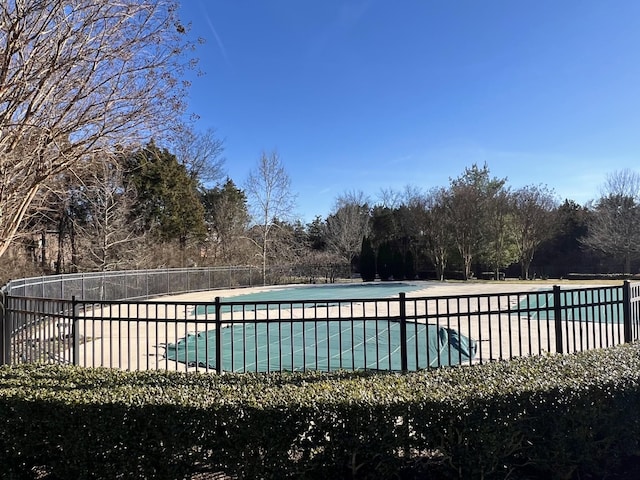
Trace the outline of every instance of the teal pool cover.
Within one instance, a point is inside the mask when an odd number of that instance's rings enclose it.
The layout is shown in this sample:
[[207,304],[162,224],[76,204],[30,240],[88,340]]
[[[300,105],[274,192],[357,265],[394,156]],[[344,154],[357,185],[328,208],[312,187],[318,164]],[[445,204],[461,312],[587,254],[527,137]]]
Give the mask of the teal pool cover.
[[[281,303],[286,308],[304,308],[306,304],[316,306],[339,305],[349,301],[346,299],[355,299],[362,300],[369,299],[390,298],[402,292],[406,293],[425,288],[424,285],[415,284],[404,282],[392,282],[388,283],[366,283],[307,285],[271,289],[228,297],[223,299],[226,303],[238,301],[238,305],[223,305],[221,312],[226,313],[230,311],[250,311],[255,310],[278,309]],[[194,314],[198,315],[215,313],[215,305],[198,305]],[[272,304],[263,302],[279,302]]]
[[[561,311],[563,315],[561,320],[570,321],[581,321],[598,323],[619,324],[623,322],[622,288],[614,289],[606,288],[596,289],[587,290],[561,291],[560,300]],[[554,293],[532,293],[524,297],[519,303],[519,309],[533,310],[528,314],[532,319],[547,320],[551,321],[555,320],[554,308]]]
[[[291,371],[314,370],[322,371],[367,369],[401,371],[400,326],[399,322],[384,320],[369,321],[357,320],[322,320],[318,321],[244,323],[222,328],[222,371],[244,372]],[[456,330],[421,323],[407,322],[408,370],[413,371],[433,367],[469,363],[476,354],[476,342],[460,334]],[[166,347],[166,358],[193,366],[216,368],[216,329],[196,334],[191,334]]]

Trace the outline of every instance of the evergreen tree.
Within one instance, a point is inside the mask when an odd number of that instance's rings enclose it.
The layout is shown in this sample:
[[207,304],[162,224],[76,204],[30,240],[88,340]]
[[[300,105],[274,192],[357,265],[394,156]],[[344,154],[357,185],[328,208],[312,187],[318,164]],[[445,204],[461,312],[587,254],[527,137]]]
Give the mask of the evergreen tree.
[[327,247],[326,236],[326,226],[320,216],[316,216],[313,221],[306,226],[307,234],[310,246],[311,249],[316,250],[324,251]]
[[409,280],[414,280],[416,276],[415,261],[413,253],[411,250],[408,250],[405,256],[404,261],[404,270],[405,278]]
[[372,247],[369,237],[363,237],[361,251],[359,258],[360,273],[363,281],[375,281],[376,265],[375,253]]
[[231,261],[238,259],[240,246],[239,238],[245,235],[249,220],[247,201],[244,191],[238,188],[231,179],[227,178],[225,184],[211,189],[206,189],[202,192],[201,197],[205,212],[205,216],[209,238],[207,248],[212,247],[211,255],[223,261]]
[[390,244],[387,242],[383,242],[379,247],[378,251],[377,260],[377,271],[379,276],[381,280],[386,281],[390,280],[392,273],[392,268],[393,256]]
[[167,150],[159,148],[153,141],[127,158],[125,183],[133,185],[137,194],[137,201],[131,216],[142,221],[143,228],[162,240],[177,240],[183,250],[189,239],[203,240],[206,234],[204,211],[197,188],[196,181],[188,175],[186,168],[177,161],[176,157]]
[[400,249],[396,247],[392,251],[392,262],[391,266],[392,274],[394,280],[403,280],[405,277],[404,269],[405,265],[404,264],[404,257]]

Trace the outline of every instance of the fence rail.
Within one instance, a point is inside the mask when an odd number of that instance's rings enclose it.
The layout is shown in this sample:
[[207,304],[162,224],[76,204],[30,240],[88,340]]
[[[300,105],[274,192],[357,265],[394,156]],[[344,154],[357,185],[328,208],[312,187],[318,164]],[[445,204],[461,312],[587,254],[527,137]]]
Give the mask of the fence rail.
[[[124,300],[72,295],[67,298],[48,298],[23,294],[32,289],[47,289],[36,283],[19,283],[4,291],[0,316],[0,363],[41,362],[67,363],[91,367],[101,366],[128,370],[155,369],[231,372],[297,370],[368,369],[402,371],[459,364],[475,364],[548,352],[569,353],[639,340],[640,331],[640,283],[625,283],[620,286],[566,289],[557,286],[546,290],[435,297],[407,297],[403,292],[395,298],[242,302],[238,301],[184,302],[138,299],[157,294],[159,288],[131,289],[132,281],[127,280],[118,288],[133,295]],[[196,290],[212,290],[221,286],[209,287],[203,280]],[[206,277],[194,272],[180,274],[192,279]],[[150,271],[151,285],[155,283],[161,273]]]

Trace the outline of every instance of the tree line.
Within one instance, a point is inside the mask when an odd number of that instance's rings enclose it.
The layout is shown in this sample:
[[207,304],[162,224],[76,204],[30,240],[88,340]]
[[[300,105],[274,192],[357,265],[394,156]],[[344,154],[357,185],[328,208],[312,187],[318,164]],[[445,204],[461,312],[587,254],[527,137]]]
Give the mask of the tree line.
[[277,152],[263,153],[241,187],[224,173],[223,142],[211,131],[200,134],[190,133],[173,145],[173,151],[152,142],[132,151],[85,158],[71,170],[54,176],[27,219],[4,261],[7,271],[49,273],[144,268],[259,264],[265,273],[269,266],[290,266],[310,276],[325,275],[337,266],[349,265],[352,273],[366,280],[500,278],[504,275],[526,279],[537,277],[561,277],[570,273],[629,272],[638,267],[640,177],[632,171],[613,172],[607,179],[600,199],[583,207],[568,199],[560,203],[551,189],[541,184],[512,189],[505,178],[492,177],[488,166],[471,165],[446,185],[425,190],[408,186],[403,191],[383,190],[374,201],[362,191],[341,193],[327,217],[318,216],[307,225],[291,217],[295,204],[290,178]]
[[247,179],[239,184],[224,174],[224,146],[213,131],[199,132],[185,116],[188,85],[182,78],[185,71],[198,68],[193,53],[200,40],[189,39],[189,27],[177,19],[177,3],[172,0],[122,0],[116,3],[99,0],[13,0],[0,7],[0,259],[2,281],[19,276],[82,271],[205,265],[260,264],[265,275],[269,265],[287,265],[332,278],[341,264],[368,279],[501,277],[563,276],[571,272],[635,272],[638,268],[640,180],[633,171],[614,172],[607,178],[599,198],[583,207],[568,199],[560,203],[548,187],[538,184],[512,189],[506,179],[491,176],[488,166],[471,165],[446,185],[427,190],[409,186],[402,191],[383,191],[374,199],[356,190],[339,195],[330,214],[305,224],[291,216],[296,201],[290,179],[277,152],[263,152]]
[[[474,164],[449,181],[449,185],[424,191],[410,186],[400,192],[382,191],[377,202],[370,203],[364,195],[347,194],[338,200],[332,214],[324,221],[316,219],[328,234],[327,243],[356,265],[365,279],[391,279],[420,278],[443,279],[500,278],[506,276],[524,279],[547,277],[561,278],[571,273],[632,273],[638,271],[640,228],[640,175],[630,170],[613,172],[607,176],[599,198],[583,206],[569,199],[560,202],[554,192],[545,185],[530,185],[518,188],[510,188],[506,178],[492,177],[487,165],[480,167]],[[356,248],[358,238],[362,243]]]

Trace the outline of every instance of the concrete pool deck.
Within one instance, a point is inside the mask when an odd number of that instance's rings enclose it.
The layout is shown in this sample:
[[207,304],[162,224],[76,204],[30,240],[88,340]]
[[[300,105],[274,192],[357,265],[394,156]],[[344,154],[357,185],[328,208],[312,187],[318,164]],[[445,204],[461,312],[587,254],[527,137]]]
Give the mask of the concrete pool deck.
[[[89,309],[84,313],[79,330],[81,337],[88,340],[81,344],[78,352],[79,364],[92,367],[102,366],[130,370],[160,369],[165,370],[194,371],[196,367],[164,359],[165,344],[173,343],[189,334],[201,334],[215,326],[205,322],[207,314],[194,315],[196,305],[211,302],[218,296],[228,301],[239,295],[288,287],[276,286],[217,290],[159,297],[145,302]],[[514,356],[533,355],[555,350],[555,333],[553,327],[538,328],[538,324],[527,317],[516,318],[512,315],[500,314],[480,315],[473,312],[487,309],[490,297],[480,297],[469,307],[462,306],[460,312],[466,314],[450,322],[439,323],[477,341],[478,347],[475,362],[505,359]],[[554,284],[568,288],[594,287],[605,285],[570,282],[480,282],[405,282],[425,285],[422,289],[406,292],[407,299],[413,298],[518,293],[550,290]],[[347,319],[352,312],[356,315],[398,315],[398,304],[382,302],[380,306],[369,300],[363,304],[327,306],[316,318],[322,320],[337,314]],[[595,339],[610,341],[618,336],[617,325],[592,325],[588,327]],[[409,301],[407,315],[436,315],[437,306],[431,303],[426,312],[422,301],[413,306]],[[303,308],[281,310],[281,319],[309,318]],[[583,334],[582,330],[578,330],[563,322],[567,345]],[[508,308],[507,302],[518,302],[518,296],[508,297],[501,297],[501,306],[491,304],[491,310]],[[250,318],[273,318],[273,313],[264,310],[249,313]],[[180,302],[168,307],[164,302]],[[198,367],[198,371],[207,371],[206,367]],[[386,304],[388,311],[380,311]],[[599,346],[595,340],[593,346]]]

